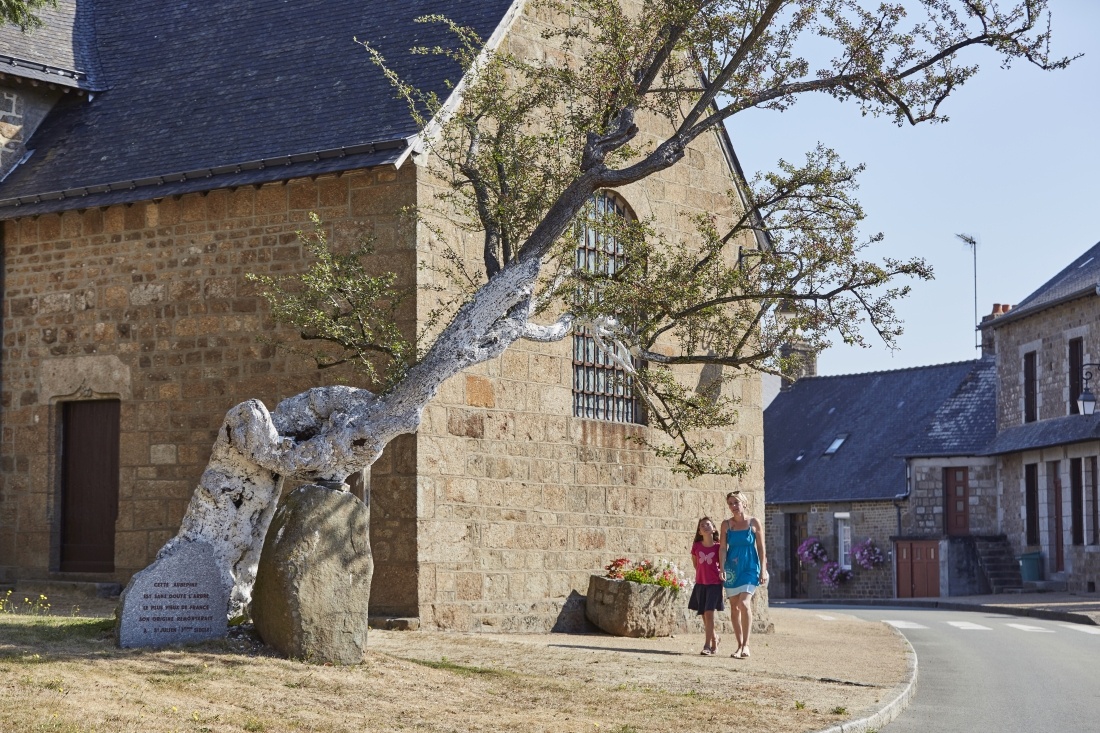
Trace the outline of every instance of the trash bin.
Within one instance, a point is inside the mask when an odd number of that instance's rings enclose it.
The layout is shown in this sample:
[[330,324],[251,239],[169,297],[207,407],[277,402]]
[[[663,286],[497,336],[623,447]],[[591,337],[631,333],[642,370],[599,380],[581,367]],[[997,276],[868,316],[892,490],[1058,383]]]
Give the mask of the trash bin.
[[1020,556],[1021,578],[1024,582],[1029,581],[1036,582],[1042,580],[1042,553],[1038,551],[1024,553]]

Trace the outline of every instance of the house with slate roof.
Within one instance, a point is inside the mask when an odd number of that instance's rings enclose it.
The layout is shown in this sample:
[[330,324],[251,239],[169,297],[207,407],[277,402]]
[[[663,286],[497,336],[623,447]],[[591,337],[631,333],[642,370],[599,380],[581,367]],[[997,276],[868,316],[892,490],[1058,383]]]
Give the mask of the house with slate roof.
[[[433,305],[423,289],[436,275],[417,266],[436,257],[426,230],[401,215],[402,208],[430,203],[441,186],[408,111],[355,38],[368,39],[409,82],[447,99],[464,71],[444,57],[408,54],[408,48],[449,43],[442,25],[412,21],[436,12],[473,29],[490,45],[537,58],[553,51],[541,33],[555,18],[518,0],[293,3],[249,0],[162,3],[149,0],[62,0],[41,12],[45,27],[26,34],[0,26],[0,229],[4,275],[0,373],[0,583],[51,580],[125,583],[175,533],[226,410],[250,397],[271,405],[315,385],[337,383],[365,386],[350,372],[323,370],[256,338],[277,334],[264,302],[244,275],[299,272],[306,264],[297,233],[316,211],[334,243],[369,237],[375,245],[367,266],[397,272],[399,285],[417,293],[397,315],[410,336]],[[517,344],[502,356],[448,382],[426,411],[420,431],[392,443],[370,472],[371,535],[375,564],[370,614],[446,628],[546,629],[575,620],[590,575],[618,556],[684,558],[698,516],[721,513],[726,490],[758,490],[764,480],[759,379],[738,381],[741,423],[725,440],[752,468],[740,481],[687,482],[633,439],[649,429],[607,395],[594,393],[585,375],[601,368],[573,344]],[[717,133],[698,140],[677,167],[615,193],[616,208],[655,221],[662,234],[675,242],[696,213],[732,217],[728,196],[736,163],[727,138]],[[474,264],[481,246],[440,214],[432,223]]]
[[[1053,587],[1091,594],[1100,582],[1100,415],[1083,410],[1078,400],[1084,394],[1095,395],[1100,368],[1100,250],[1098,243],[1014,307],[997,304],[980,325],[983,357],[977,361],[867,374],[802,378],[780,393],[765,411],[767,526],[773,556],[774,597],[941,596],[996,592],[1022,587]],[[795,551],[806,536],[818,537],[831,558],[852,569],[851,579],[835,589],[824,587]],[[885,572],[861,569],[847,558],[850,546],[866,537],[892,552]]]
[[[995,462],[980,451],[993,436],[994,364],[990,358],[973,361],[874,373],[802,378],[780,393],[765,411],[765,469],[768,535],[773,569],[772,597],[892,597],[896,595],[945,595],[976,591],[982,580],[972,536],[996,534]],[[806,538],[816,538],[847,579],[832,588],[819,578],[821,565],[801,561],[796,550]],[[873,568],[861,567],[852,550],[868,540],[882,552],[883,563]],[[967,536],[966,543],[952,542],[955,535]],[[967,493],[955,497],[957,486]]]
[[1040,581],[1056,584],[1076,592],[1095,592],[1100,581],[1100,493],[1097,464],[1100,453],[1100,414],[1081,414],[1077,400],[1086,388],[1095,395],[1100,357],[1100,245],[1096,244],[1012,309],[996,308],[981,324],[983,343],[996,353],[998,392],[995,438],[984,451],[998,460],[1002,527],[1016,553],[1034,558]]

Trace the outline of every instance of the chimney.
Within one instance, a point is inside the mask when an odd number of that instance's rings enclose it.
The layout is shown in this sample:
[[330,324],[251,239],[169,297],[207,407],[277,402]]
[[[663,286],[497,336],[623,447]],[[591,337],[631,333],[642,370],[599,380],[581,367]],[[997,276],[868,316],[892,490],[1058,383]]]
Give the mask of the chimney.
[[978,326],[982,334],[981,341],[981,357],[991,357],[996,354],[994,334],[992,328],[987,328],[994,320],[1009,313],[1012,308],[1012,304],[1006,304],[994,303],[991,313],[983,317],[981,322]]
[[784,360],[791,360],[790,370],[782,377],[781,392],[789,389],[794,382],[804,377],[812,377],[817,375],[816,354],[805,342],[798,341],[782,345],[779,350],[780,357]]

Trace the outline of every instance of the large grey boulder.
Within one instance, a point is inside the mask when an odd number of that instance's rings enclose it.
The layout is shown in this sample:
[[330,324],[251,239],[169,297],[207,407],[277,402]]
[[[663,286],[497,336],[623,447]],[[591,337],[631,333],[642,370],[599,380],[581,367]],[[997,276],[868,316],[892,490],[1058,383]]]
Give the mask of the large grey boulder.
[[263,641],[285,655],[314,663],[361,664],[367,640],[369,595],[373,566],[369,543],[369,510],[365,504],[339,484],[311,484],[294,489],[275,513],[265,539],[252,598],[251,611],[256,630]]
[[591,575],[585,606],[586,618],[602,630],[612,635],[632,637],[670,636],[682,625],[683,614],[680,606],[687,603],[671,588]]

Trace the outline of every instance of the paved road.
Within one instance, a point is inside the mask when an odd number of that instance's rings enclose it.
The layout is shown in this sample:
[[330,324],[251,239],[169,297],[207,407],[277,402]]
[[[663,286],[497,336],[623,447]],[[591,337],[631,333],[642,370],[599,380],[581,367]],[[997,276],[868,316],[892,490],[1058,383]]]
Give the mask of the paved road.
[[[917,694],[908,708],[881,733],[958,733],[962,731],[989,731],[995,733],[1094,733],[1100,729],[1100,627],[1045,621],[999,614],[928,609],[850,608],[835,609],[861,618],[885,621],[903,633],[916,650],[919,667]],[[814,610],[820,617],[831,614],[828,606]]]

